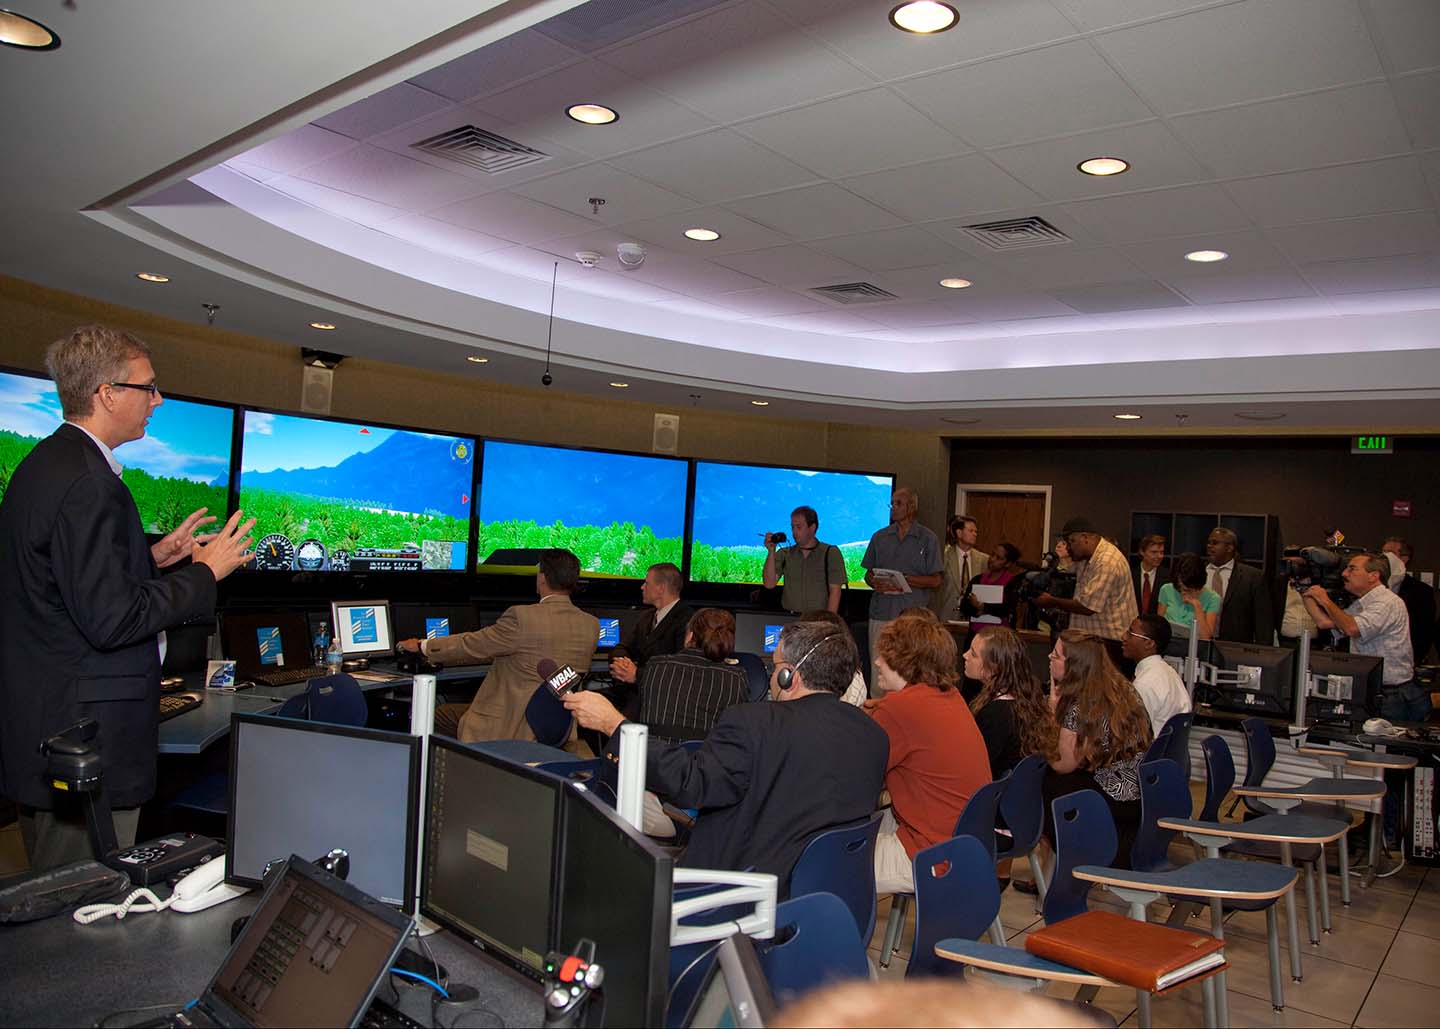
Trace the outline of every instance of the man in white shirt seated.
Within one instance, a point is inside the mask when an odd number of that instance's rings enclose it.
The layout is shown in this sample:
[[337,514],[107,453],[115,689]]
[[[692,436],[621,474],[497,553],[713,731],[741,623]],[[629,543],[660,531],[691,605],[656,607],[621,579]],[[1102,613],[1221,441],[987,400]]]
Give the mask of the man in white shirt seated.
[[1126,659],[1136,662],[1134,685],[1143,702],[1151,721],[1153,733],[1157,735],[1168,720],[1175,715],[1192,711],[1191,699],[1182,678],[1162,657],[1171,639],[1170,623],[1163,617],[1155,614],[1139,615],[1132,623],[1122,639],[1122,650]]

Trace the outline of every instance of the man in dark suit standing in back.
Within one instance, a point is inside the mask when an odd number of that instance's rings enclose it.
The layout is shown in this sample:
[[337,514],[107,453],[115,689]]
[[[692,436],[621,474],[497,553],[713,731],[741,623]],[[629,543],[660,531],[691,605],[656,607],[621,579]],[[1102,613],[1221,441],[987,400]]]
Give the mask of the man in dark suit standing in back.
[[1164,536],[1152,534],[1141,538],[1138,546],[1140,561],[1133,571],[1134,590],[1139,615],[1158,614],[1159,591],[1163,585],[1171,580],[1169,571],[1162,566],[1167,541]]
[[684,638],[693,610],[681,602],[684,580],[680,568],[669,562],[651,565],[641,586],[642,599],[653,611],[643,611],[612,652],[610,673],[618,688],[606,694],[620,710],[627,711],[636,694],[639,671],[650,657],[679,653],[684,647]]
[[[0,791],[20,804],[22,835],[33,872],[93,856],[81,809],[57,799],[46,778],[40,743],[86,717],[98,722],[105,792],[114,810],[117,836],[123,847],[134,842],[140,804],[152,797],[156,784],[161,656],[157,638],[165,628],[214,612],[217,582],[247,560],[252,519],[241,525],[238,511],[214,537],[194,537],[197,527],[217,520],[200,508],[153,546],[147,543],[133,498],[120,478],[122,468],[112,451],[121,444],[143,438],[150,415],[162,402],[147,346],[128,333],[90,325],[49,346],[45,362],[60,396],[65,423],[33,449],[15,469],[0,507],[0,581],[6,584],[0,604]],[[191,564],[162,576],[159,570],[186,560]]]
[[1209,534],[1206,546],[1208,561],[1206,572],[1208,588],[1221,595],[1222,604],[1216,639],[1273,646],[1275,642],[1275,615],[1270,587],[1261,571],[1239,561],[1236,534],[1228,528],[1218,527]]

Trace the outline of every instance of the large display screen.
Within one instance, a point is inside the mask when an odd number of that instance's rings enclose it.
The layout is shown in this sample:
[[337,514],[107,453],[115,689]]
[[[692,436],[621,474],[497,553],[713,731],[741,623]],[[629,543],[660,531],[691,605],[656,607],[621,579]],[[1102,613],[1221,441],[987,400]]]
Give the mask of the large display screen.
[[485,441],[481,477],[477,555],[480,571],[534,571],[534,559],[523,552],[552,547],[566,548],[577,554],[584,575],[596,577],[642,578],[650,565],[665,562],[681,565],[688,466],[685,460],[492,441]]
[[804,505],[816,509],[819,521],[817,540],[840,547],[851,586],[863,587],[864,571],[860,563],[872,534],[888,524],[893,476],[706,462],[697,462],[690,574],[691,581],[725,583],[761,583],[766,551],[762,541],[766,532],[784,532],[789,538],[791,511]]
[[[134,497],[145,532],[163,534],[176,527],[191,512],[203,506],[223,521],[227,507],[234,411],[230,407],[166,398],[152,413],[144,438],[117,446],[114,456],[123,464],[122,480]],[[41,439],[51,434],[63,421],[59,398],[52,381],[42,377],[0,372],[0,499],[4,496],[12,472]]]
[[466,569],[475,441],[469,438],[246,410],[240,458],[239,503],[247,517],[255,517],[256,569],[268,571],[333,571],[374,572]]

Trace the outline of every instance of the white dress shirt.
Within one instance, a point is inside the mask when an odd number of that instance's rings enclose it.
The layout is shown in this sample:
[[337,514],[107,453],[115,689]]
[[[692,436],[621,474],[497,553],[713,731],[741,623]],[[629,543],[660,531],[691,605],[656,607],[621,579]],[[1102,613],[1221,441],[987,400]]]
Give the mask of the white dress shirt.
[[1152,734],[1158,734],[1166,722],[1174,715],[1192,710],[1191,699],[1179,674],[1160,655],[1151,655],[1141,660],[1136,666],[1134,685],[1142,700],[1152,723]]

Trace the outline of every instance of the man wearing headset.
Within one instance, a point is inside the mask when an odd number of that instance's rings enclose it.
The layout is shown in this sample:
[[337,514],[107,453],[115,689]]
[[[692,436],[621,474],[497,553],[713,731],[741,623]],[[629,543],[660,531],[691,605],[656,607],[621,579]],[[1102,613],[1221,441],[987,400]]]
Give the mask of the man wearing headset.
[[[883,783],[889,747],[887,733],[861,710],[840,701],[856,667],[857,651],[849,634],[828,623],[801,621],[785,627],[775,654],[770,695],[773,702],[738,704],[724,711],[697,752],[650,742],[646,787],[676,806],[701,810],[681,866],[769,872],[780,877],[780,896],[787,895],[789,875],[806,844],[819,832],[869,816],[875,809]],[[618,753],[616,731],[624,719],[607,700],[595,693],[569,693],[563,701],[582,726],[613,735],[607,754]]]

